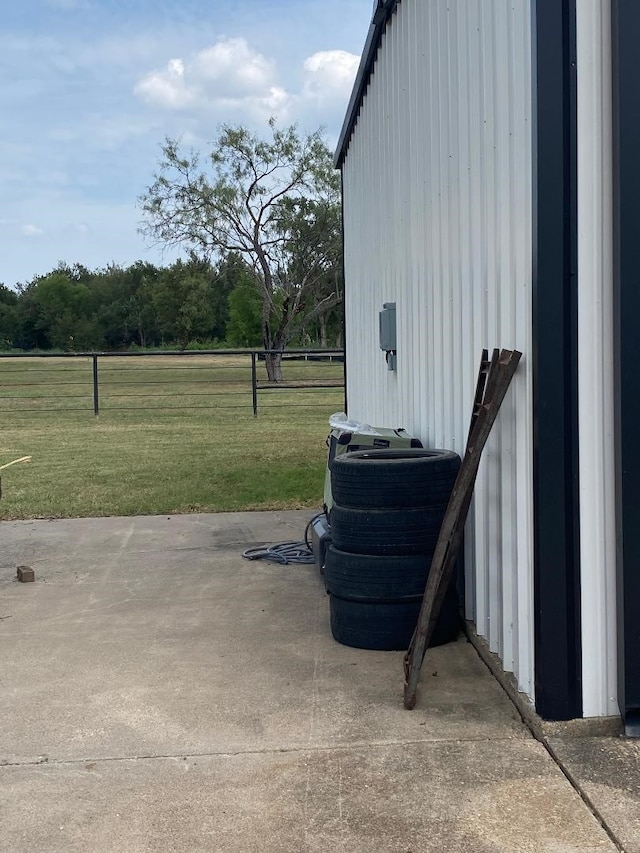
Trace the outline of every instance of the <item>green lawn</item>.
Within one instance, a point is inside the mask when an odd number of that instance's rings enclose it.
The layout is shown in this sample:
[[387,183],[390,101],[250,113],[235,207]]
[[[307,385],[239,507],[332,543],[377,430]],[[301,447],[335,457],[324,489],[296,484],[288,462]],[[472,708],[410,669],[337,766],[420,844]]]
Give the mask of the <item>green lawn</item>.
[[[137,359],[106,359],[99,361],[101,414],[93,417],[91,360],[1,360],[0,365],[0,415],[2,419],[0,465],[27,454],[33,462],[12,467],[3,472],[0,518],[67,517],[321,507],[329,415],[343,408],[342,388],[259,390],[259,417],[253,418],[250,373],[245,360]],[[340,382],[342,368],[340,364],[297,363],[285,364],[285,382]]]

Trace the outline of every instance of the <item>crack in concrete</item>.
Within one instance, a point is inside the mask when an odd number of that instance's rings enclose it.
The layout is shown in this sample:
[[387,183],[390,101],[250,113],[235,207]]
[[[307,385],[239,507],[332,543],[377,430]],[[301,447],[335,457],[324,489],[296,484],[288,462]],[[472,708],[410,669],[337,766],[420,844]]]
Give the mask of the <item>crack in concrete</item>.
[[477,653],[479,658],[506,695],[518,714],[522,722],[532,736],[545,750],[553,762],[566,779],[613,844],[620,853],[627,853],[624,847],[584,789],[558,756],[544,733],[542,726],[536,724],[533,718],[536,716],[534,711],[524,712],[506,681],[496,669],[497,664],[492,664],[474,638],[472,633],[467,630],[467,637]]
[[338,754],[354,751],[377,749],[386,749],[390,747],[415,746],[423,744],[436,744],[491,743],[510,742],[517,738],[505,736],[501,737],[424,739],[402,740],[369,741],[344,745],[313,745],[256,749],[242,749],[230,751],[219,751],[192,753],[145,754],[132,756],[108,756],[98,757],[90,756],[73,759],[57,759],[46,756],[40,756],[36,759],[28,759],[20,761],[0,760],[0,771],[6,767],[69,766],[91,763],[127,762],[165,760],[183,760],[199,758],[231,758],[235,757],[284,754],[325,753],[334,753]]
[[544,736],[538,738],[534,732],[534,738],[540,742],[556,765],[572,787],[576,792],[612,842],[621,853],[626,853],[626,850],[606,821],[589,796],[555,752],[552,746]]

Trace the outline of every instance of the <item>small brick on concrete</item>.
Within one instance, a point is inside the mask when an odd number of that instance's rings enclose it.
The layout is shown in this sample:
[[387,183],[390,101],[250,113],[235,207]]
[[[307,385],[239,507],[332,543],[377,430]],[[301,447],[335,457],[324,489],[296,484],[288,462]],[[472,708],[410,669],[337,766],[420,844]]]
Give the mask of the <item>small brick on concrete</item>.
[[24,583],[35,582],[35,577],[34,570],[28,566],[21,565],[17,567],[17,581]]

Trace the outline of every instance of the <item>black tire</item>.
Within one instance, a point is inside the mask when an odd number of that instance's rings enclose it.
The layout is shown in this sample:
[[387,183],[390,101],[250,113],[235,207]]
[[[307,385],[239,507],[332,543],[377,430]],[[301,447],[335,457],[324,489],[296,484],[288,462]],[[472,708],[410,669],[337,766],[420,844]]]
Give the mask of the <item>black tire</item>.
[[337,456],[330,462],[332,498],[335,503],[352,508],[395,508],[429,506],[448,502],[461,462],[460,457],[452,451],[444,450],[408,449],[376,449],[357,451]]
[[325,584],[330,592],[342,598],[349,598],[385,600],[417,595],[421,596],[424,592],[431,562],[432,554],[423,554],[403,556],[393,555],[366,555],[350,553],[339,550],[332,545],[327,551],[325,565]]
[[[407,650],[417,622],[421,605],[422,597],[418,596],[387,603],[357,602],[331,595],[330,602],[331,632],[335,640],[344,645],[363,649],[382,650]],[[453,614],[443,609],[440,619],[433,633],[429,646],[432,647],[454,641],[459,634],[459,619],[457,611]]]
[[400,510],[378,509],[356,509],[334,504],[331,510],[331,520],[332,542],[337,549],[349,553],[372,555],[387,555],[400,556],[433,553],[446,508],[446,502],[434,507],[405,508]]

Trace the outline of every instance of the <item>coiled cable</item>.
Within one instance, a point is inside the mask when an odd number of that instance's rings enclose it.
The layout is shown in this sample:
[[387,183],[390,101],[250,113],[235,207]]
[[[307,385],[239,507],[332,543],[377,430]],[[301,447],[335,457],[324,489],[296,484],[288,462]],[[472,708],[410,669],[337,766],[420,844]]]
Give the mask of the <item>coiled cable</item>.
[[304,541],[288,541],[266,546],[261,546],[249,548],[242,552],[242,557],[248,560],[257,560],[262,559],[283,564],[313,564],[315,560],[311,544],[309,540],[309,532],[314,521],[324,515],[323,511],[313,516],[306,526],[304,534]]

